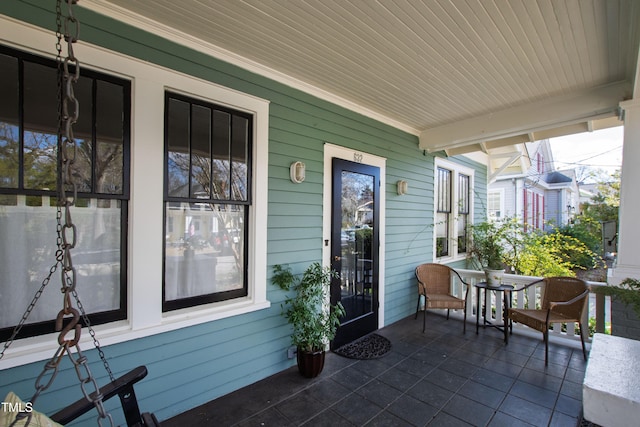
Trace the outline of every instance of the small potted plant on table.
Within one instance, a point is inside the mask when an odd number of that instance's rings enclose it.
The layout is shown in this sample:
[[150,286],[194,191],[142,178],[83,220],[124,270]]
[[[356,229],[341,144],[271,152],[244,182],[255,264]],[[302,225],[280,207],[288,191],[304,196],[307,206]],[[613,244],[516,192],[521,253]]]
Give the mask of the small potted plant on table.
[[312,378],[320,374],[324,365],[325,349],[330,340],[334,338],[338,327],[340,323],[339,319],[346,314],[340,301],[335,306],[329,303],[329,291],[332,278],[337,276],[337,272],[316,262],[309,266],[301,276],[296,276],[291,272],[290,268],[279,265],[274,265],[272,281],[282,289],[295,291],[295,295],[287,297],[283,305],[283,315],[293,327],[292,337],[292,343],[297,349],[297,360],[299,372],[305,377]]

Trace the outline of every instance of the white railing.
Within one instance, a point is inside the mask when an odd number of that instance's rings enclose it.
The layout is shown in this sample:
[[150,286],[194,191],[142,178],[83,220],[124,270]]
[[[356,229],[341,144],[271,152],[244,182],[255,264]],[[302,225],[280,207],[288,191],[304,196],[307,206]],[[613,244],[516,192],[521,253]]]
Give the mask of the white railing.
[[[595,332],[604,332],[607,321],[605,314],[605,306],[610,304],[609,297],[592,291],[599,286],[607,286],[602,282],[587,282],[591,290],[588,307],[583,314],[583,326],[589,330],[589,319],[595,319]],[[485,301],[481,301],[480,305],[486,305],[487,320],[502,324],[503,300],[501,292],[488,291],[484,293]],[[532,286],[526,290],[527,294],[522,290],[514,292],[512,296],[513,306],[523,308],[526,300],[531,301],[540,301],[542,286]],[[575,323],[567,324],[564,332],[561,324],[553,324],[553,330],[549,330],[550,337],[569,340],[581,340]],[[516,290],[521,288],[525,285],[540,279],[542,277],[525,276],[509,274],[505,274],[503,283],[513,285]],[[476,306],[478,288],[470,286],[469,298],[467,306],[467,321],[476,323],[476,316],[480,311]],[[467,283],[471,285],[485,280],[484,272],[475,270],[456,269]],[[457,280],[453,284],[454,295],[460,296],[464,294],[464,285]],[[514,332],[518,330],[530,330],[525,326],[514,323],[513,328]],[[462,318],[462,313],[452,313],[452,316]],[[590,342],[591,338],[587,333],[584,338]]]

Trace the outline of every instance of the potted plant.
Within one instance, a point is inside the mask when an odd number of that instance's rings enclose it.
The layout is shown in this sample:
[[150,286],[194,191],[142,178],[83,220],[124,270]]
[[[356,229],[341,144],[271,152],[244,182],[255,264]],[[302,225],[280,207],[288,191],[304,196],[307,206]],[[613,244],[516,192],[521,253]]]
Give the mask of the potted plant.
[[477,268],[485,271],[488,286],[500,286],[504,275],[504,259],[505,247],[503,242],[505,229],[498,222],[483,222],[470,226],[471,238],[467,248],[467,252],[468,258]]
[[312,378],[318,375],[323,370],[325,355],[325,349],[329,342],[335,337],[336,331],[340,323],[339,319],[346,314],[344,308],[340,302],[335,305],[328,304],[329,291],[332,278],[337,277],[338,273],[316,262],[309,266],[301,276],[294,275],[289,268],[278,265],[274,265],[272,282],[284,290],[294,290],[296,295],[287,297],[282,307],[282,314],[293,327],[292,337],[292,343],[297,349],[297,362],[299,371],[304,377]]

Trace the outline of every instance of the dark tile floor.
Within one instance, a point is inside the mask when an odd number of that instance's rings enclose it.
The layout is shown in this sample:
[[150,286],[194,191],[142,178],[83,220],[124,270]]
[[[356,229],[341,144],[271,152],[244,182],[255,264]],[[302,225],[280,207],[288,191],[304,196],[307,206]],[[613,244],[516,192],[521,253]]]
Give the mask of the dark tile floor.
[[542,340],[513,334],[505,347],[501,332],[492,328],[481,329],[477,336],[471,326],[463,336],[461,321],[427,313],[427,332],[423,333],[421,319],[414,321],[413,316],[377,331],[392,341],[392,350],[382,358],[370,360],[355,360],[328,353],[324,370],[319,377],[311,380],[301,377],[294,367],[163,422],[163,427],[182,426],[408,426],[575,426],[579,424],[582,407],[582,382],[586,366],[581,349],[551,343],[549,367],[544,367],[544,345]]

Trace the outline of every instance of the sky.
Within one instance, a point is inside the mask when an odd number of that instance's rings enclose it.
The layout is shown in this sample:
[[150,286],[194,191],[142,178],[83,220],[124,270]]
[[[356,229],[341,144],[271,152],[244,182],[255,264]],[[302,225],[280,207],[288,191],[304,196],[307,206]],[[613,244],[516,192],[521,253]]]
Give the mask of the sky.
[[622,158],[623,126],[617,126],[617,127],[549,139],[555,163],[556,169],[570,169],[581,166],[587,166],[597,169],[603,169],[609,174],[613,173],[616,169],[621,169]]

